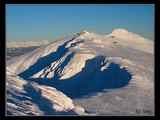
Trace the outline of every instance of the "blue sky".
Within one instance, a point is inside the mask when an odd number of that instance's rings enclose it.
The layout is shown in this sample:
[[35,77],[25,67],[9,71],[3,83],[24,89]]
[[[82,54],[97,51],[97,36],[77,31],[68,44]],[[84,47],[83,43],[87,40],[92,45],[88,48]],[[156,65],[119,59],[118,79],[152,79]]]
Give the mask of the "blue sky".
[[127,30],[138,34],[149,39],[154,40],[154,4],[6,4],[6,41],[31,41],[48,40],[52,41],[72,35],[79,32],[80,30],[85,29],[89,31],[95,32],[102,35],[106,35],[110,33],[117,28],[122,28]]

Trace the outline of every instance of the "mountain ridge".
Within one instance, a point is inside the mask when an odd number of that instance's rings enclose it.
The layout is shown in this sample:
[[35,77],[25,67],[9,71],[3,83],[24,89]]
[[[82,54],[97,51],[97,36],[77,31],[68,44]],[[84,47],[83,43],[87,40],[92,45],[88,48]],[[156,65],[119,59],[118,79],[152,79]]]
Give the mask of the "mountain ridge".
[[[139,104],[148,108],[153,105],[151,102],[153,99],[152,95],[148,98],[147,94],[143,97],[145,89],[141,88],[140,84],[142,84],[146,87],[148,92],[152,94],[152,90],[153,80],[152,76],[153,72],[153,58],[152,60],[153,54],[149,52],[153,49],[152,46],[153,42],[143,41],[142,44],[136,41],[119,39],[108,36],[104,36],[87,31],[80,35],[78,34],[55,41],[43,46],[21,56],[13,58],[7,61],[7,68],[13,76],[15,76],[24,81],[35,83],[40,86],[48,87],[52,87],[66,95],[76,102],[79,98],[83,100],[85,96],[89,96],[88,99],[92,99],[92,96],[96,96],[100,102],[105,101],[100,99],[95,93],[103,94],[104,90],[108,91],[109,89],[115,91],[115,96],[110,96],[109,98],[115,99],[116,103],[123,105],[123,107],[131,110],[135,106],[139,106]],[[122,95],[117,91],[121,91],[133,94],[134,95],[127,94],[122,98],[128,103],[128,107],[121,103],[123,101],[118,101],[117,97]],[[110,109],[111,111],[111,113],[107,110],[101,111],[103,108],[99,109],[103,114],[108,113],[112,114],[115,109],[121,110],[120,109],[115,107]],[[139,95],[139,100],[132,96],[137,94],[136,90],[140,90]],[[143,102],[146,98],[149,102],[148,105],[143,104]],[[107,103],[114,106],[113,99]],[[130,113],[124,109],[124,113],[129,114],[133,114],[133,111]],[[128,34],[128,32],[123,30],[119,30],[124,34]],[[79,108],[82,113],[85,114],[85,109]],[[108,92],[104,92],[105,96],[109,96]],[[83,106],[87,107],[87,104],[80,104]],[[96,104],[92,106],[97,110]],[[7,76],[11,76],[7,72]],[[43,108],[42,105],[38,107]],[[90,105],[89,109],[93,107]],[[9,92],[12,89],[8,89]],[[123,88],[128,88],[127,90]],[[108,97],[104,99],[107,100]],[[142,83],[145,82],[146,84]]]

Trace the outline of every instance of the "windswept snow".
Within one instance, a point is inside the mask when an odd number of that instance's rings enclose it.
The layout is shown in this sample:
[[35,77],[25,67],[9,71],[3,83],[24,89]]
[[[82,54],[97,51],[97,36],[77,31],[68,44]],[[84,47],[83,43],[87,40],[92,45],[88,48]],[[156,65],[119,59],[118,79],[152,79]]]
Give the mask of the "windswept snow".
[[21,78],[10,73],[9,69],[7,68],[6,87],[7,96],[6,94],[7,100],[6,99],[7,105],[6,103],[7,110],[7,115],[86,115],[83,108],[79,106],[75,106],[70,98],[69,98],[65,95],[59,91],[58,92],[55,88],[37,84],[37,83],[24,80]]
[[[31,114],[37,115],[56,114],[73,114],[86,115],[86,113],[93,115],[154,115],[154,54],[153,41],[147,39],[123,29],[116,29],[111,34],[104,36],[87,31],[83,32],[83,34],[79,34],[55,41],[34,50],[21,56],[12,58],[7,61],[7,90],[9,93],[13,90],[18,91],[20,96],[24,92],[23,96],[32,98],[34,100],[29,100],[31,106],[37,111],[35,112],[31,111]],[[7,110],[14,115],[27,114],[22,109],[18,111],[10,109],[10,107],[14,108],[17,106],[23,107],[22,103],[15,105],[15,104],[19,103],[18,97],[14,96],[10,98],[8,94],[7,99],[16,99],[15,102],[8,102]],[[30,94],[32,89],[37,94],[42,97],[42,101],[46,100],[49,105],[48,112],[46,109],[42,111],[44,104],[40,105],[41,101],[37,102],[35,97]],[[137,114],[137,110],[145,110],[150,111]],[[20,83],[19,86],[15,85],[10,81],[15,81],[15,83]],[[45,91],[47,87],[50,91]],[[61,112],[51,112],[53,110]],[[73,104],[79,105],[78,108]],[[26,111],[29,108],[24,107]],[[14,95],[18,93],[13,92]],[[56,90],[56,93],[52,92]],[[73,99],[74,104],[72,102]]]

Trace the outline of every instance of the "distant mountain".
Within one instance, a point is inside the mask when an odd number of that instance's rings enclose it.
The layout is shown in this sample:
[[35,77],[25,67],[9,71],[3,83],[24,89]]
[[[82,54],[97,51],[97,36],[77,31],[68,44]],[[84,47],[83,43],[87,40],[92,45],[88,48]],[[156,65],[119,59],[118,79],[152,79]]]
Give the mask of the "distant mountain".
[[49,43],[49,41],[47,40],[43,40],[41,41],[32,41],[18,42],[6,42],[6,47],[9,48],[14,48],[27,47],[37,46],[41,46]]
[[6,55],[7,60],[11,59],[13,57],[19,56],[31,51],[41,46],[48,44],[49,42],[48,40],[45,40],[41,41],[35,41],[21,42],[6,42],[6,51],[7,57]]
[[[37,104],[43,110],[34,112],[36,115],[49,114],[43,105],[40,106],[41,102],[34,102],[40,98],[38,97],[33,100],[34,96],[30,95],[32,88],[34,93],[39,95],[48,101],[46,104],[52,103],[52,105],[57,104],[61,104],[60,99],[68,99],[63,97],[61,98],[52,92],[56,97],[49,98],[47,97],[53,94],[47,92],[48,87],[61,92],[76,102],[78,101],[78,105],[85,107],[85,111],[82,107],[76,108],[79,109],[78,113],[84,114],[89,108],[89,113],[98,115],[103,114],[135,114],[135,110],[140,108],[151,109],[154,114],[153,96],[148,97],[148,94],[153,94],[153,65],[154,61],[153,56],[153,41],[146,40],[140,36],[123,29],[116,29],[111,34],[104,36],[85,30],[82,31],[78,34],[61,39],[40,47],[30,52],[20,56],[12,58],[6,63],[8,69],[12,75],[7,73],[7,79],[6,81],[8,85],[7,92],[9,93],[13,90],[21,90],[26,93],[20,96],[26,96],[32,98],[32,100],[28,100],[32,105],[35,104],[32,108],[36,109]],[[7,95],[7,109],[9,113],[16,115],[10,108],[14,98],[19,99],[22,99],[16,96],[17,92],[13,92],[12,99]],[[11,81],[14,81],[15,84],[20,84],[21,88],[16,88]],[[88,104],[86,98],[93,102],[97,101],[98,103],[92,104],[89,102]],[[72,107],[67,107],[67,109],[73,110],[73,104],[69,103]],[[100,112],[92,112],[92,107],[93,109]],[[53,110],[50,114],[57,114]],[[112,90],[108,93],[103,91],[108,90]],[[53,107],[48,108],[50,109],[57,110]],[[57,103],[52,102],[52,101],[56,99]],[[67,101],[61,103],[68,104]],[[44,94],[40,92],[43,89]],[[101,94],[106,96],[100,97]],[[37,87],[33,87],[35,83]],[[104,105],[96,105],[99,103]],[[93,96],[95,92],[97,95]],[[17,104],[18,100],[14,103]],[[24,82],[22,84],[18,82]],[[29,82],[32,85],[28,85]],[[143,83],[143,89],[141,86]],[[147,101],[147,103],[143,102]]]

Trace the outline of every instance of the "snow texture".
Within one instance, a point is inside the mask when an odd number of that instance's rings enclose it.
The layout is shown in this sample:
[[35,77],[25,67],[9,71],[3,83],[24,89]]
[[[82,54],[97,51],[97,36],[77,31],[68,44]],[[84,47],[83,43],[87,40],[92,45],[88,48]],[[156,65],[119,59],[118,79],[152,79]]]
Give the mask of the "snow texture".
[[55,88],[37,84],[37,83],[24,80],[21,78],[17,76],[15,76],[11,73],[10,72],[8,68],[7,69],[6,88],[7,98],[6,102],[8,103],[6,104],[7,110],[7,115],[16,115],[21,116],[26,115],[24,116],[31,115],[88,115],[84,113],[84,109],[78,106],[74,106],[72,100],[65,95],[59,91],[58,92]]

